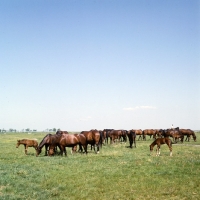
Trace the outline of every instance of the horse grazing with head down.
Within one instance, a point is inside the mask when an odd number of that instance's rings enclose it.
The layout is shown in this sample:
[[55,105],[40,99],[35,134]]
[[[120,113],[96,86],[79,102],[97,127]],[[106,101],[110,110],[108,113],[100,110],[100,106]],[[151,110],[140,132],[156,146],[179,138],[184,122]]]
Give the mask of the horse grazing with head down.
[[28,146],[29,147],[34,147],[36,150],[38,146],[38,142],[35,140],[25,139],[21,139],[23,140],[17,140],[16,148],[18,148],[20,144],[23,144],[25,149],[25,154],[27,155]]
[[47,156],[48,148],[50,145],[54,144],[55,148],[56,147],[58,146],[60,149],[59,142],[58,144],[59,139],[61,136],[61,134],[47,134],[42,140],[39,145],[36,149],[36,156],[38,156],[41,152],[43,147],[45,146],[45,156]]
[[155,140],[154,141],[150,146],[150,153],[152,153],[154,146],[157,145],[156,153],[157,151],[156,156],[158,156],[160,155],[160,146],[163,144],[167,144],[170,150],[170,156],[172,156],[172,143],[171,138],[170,140],[167,136],[166,138],[158,138]]
[[66,147],[72,147],[72,153],[76,151],[77,147],[78,144],[82,152],[82,147],[83,147],[87,155],[87,144],[85,136],[80,134],[62,134],[58,139],[57,141],[51,144],[50,143],[49,150],[49,154],[50,156],[54,154],[54,150],[56,145],[59,145],[61,150],[61,155],[63,155],[63,151],[67,157]]

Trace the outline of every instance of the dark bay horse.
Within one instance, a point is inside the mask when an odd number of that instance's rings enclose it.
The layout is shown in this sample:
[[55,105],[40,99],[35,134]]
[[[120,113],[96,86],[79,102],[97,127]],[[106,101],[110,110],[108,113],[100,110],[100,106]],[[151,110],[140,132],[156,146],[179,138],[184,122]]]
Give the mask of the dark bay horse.
[[129,139],[130,147],[131,149],[134,141],[134,145],[136,149],[136,135],[135,130],[131,130],[127,132],[127,135]]
[[54,145],[56,149],[57,145],[60,149],[59,140],[59,138],[63,135],[61,134],[47,134],[42,140],[39,145],[36,149],[36,156],[38,156],[41,152],[43,147],[45,146],[45,156],[47,156],[48,147],[51,145]]
[[190,137],[192,136],[194,141],[196,142],[196,136],[194,132],[195,131],[193,131],[190,129],[181,129],[179,130],[181,134],[182,133],[185,137],[186,136],[185,142],[186,141],[190,142],[188,141],[190,141]]
[[58,146],[60,150],[59,139],[63,134],[68,134],[68,132],[66,131],[57,131],[56,134],[47,134],[42,140],[36,150],[36,156],[38,156],[41,152],[43,147],[45,146],[45,156],[47,156],[48,148],[51,144],[55,144],[55,147],[54,152],[58,151],[57,150],[57,146]]
[[122,138],[125,143],[126,141],[126,132],[128,131],[122,130],[113,130],[109,132],[110,136],[110,144],[112,144],[116,142],[119,142],[121,138]]
[[23,144],[25,149],[25,154],[27,155],[28,146],[29,147],[34,147],[36,150],[38,146],[38,142],[35,140],[25,139],[21,139],[23,140],[17,140],[16,148],[18,148],[20,144]]
[[160,146],[163,144],[167,144],[170,150],[170,156],[172,156],[172,143],[171,138],[170,140],[167,136],[166,138],[158,138],[155,140],[154,141],[150,146],[150,153],[152,153],[154,146],[157,145],[156,154],[156,156],[159,156],[160,154]]
[[76,151],[77,145],[79,145],[79,147],[82,151],[82,147],[83,147],[87,155],[87,146],[86,137],[84,135],[78,134],[62,134],[54,143],[50,144],[49,151],[49,155],[53,155],[54,154],[54,150],[56,145],[59,145],[61,149],[61,155],[63,155],[63,151],[67,157],[67,152],[65,147],[72,147],[72,153]]
[[95,149],[95,145],[97,148],[96,154],[97,153],[99,153],[99,149],[101,145],[102,147],[102,135],[98,132],[100,131],[95,130],[91,130],[89,131],[83,131],[79,134],[83,134],[84,135],[86,139],[87,145],[90,144],[94,146],[94,151]]
[[179,130],[179,127],[178,127],[174,129],[169,129],[163,130],[162,135],[162,136],[167,137],[172,137],[173,139],[174,142],[175,140],[176,144],[179,140],[180,138],[180,140],[183,144],[184,136]]
[[108,144],[108,139],[110,138],[110,134],[113,129],[104,129],[103,132],[105,132],[105,143]]

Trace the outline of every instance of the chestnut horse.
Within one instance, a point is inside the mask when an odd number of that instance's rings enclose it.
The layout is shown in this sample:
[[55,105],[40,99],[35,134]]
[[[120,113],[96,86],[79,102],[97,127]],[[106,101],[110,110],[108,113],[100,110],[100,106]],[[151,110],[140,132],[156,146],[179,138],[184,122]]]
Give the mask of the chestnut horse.
[[97,148],[96,154],[97,153],[99,153],[99,147],[102,146],[102,135],[98,132],[100,131],[95,130],[92,130],[88,131],[83,131],[79,134],[83,134],[84,135],[86,139],[87,145],[90,144],[94,146],[94,151],[95,149],[95,145]]
[[146,135],[150,136],[150,140],[153,135],[153,139],[156,139],[156,130],[152,129],[147,129],[143,130],[143,139],[146,140]]
[[17,140],[16,148],[18,148],[20,144],[23,144],[25,149],[25,154],[27,155],[28,146],[29,147],[34,147],[36,150],[38,146],[38,142],[35,140],[25,139],[21,139],[23,140]]
[[172,156],[172,143],[171,139],[170,139],[167,137],[163,138],[158,138],[155,140],[154,141],[150,146],[150,154],[151,154],[155,145],[157,145],[156,153],[157,151],[156,156],[158,156],[160,155],[160,146],[163,144],[167,144],[170,150],[170,156]]
[[49,151],[49,155],[53,155],[54,154],[54,150],[56,145],[60,146],[61,150],[61,155],[63,155],[63,151],[67,157],[67,152],[65,148],[66,147],[72,147],[72,152],[75,152],[76,150],[77,145],[79,145],[79,147],[82,151],[82,145],[87,155],[87,144],[85,136],[80,134],[62,134],[62,135],[58,137],[55,141],[50,144]]

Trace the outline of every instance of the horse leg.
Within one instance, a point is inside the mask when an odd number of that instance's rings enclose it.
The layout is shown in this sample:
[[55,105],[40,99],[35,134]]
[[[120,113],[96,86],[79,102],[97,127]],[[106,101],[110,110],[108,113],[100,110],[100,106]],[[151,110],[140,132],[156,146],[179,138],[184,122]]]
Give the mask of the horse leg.
[[160,147],[161,146],[157,145],[156,154],[156,156],[160,156]]
[[[97,148],[97,152],[96,152],[98,155],[99,151],[99,144],[98,143],[96,144]],[[95,145],[94,146],[95,148]]]
[[27,156],[28,150],[28,145],[26,145],[25,153]]
[[135,147],[136,149],[136,137],[134,137],[134,141]]
[[[85,151],[85,152],[87,156],[88,151],[87,153],[87,144],[84,144],[82,145]],[[81,146],[81,148],[82,148],[82,147]],[[83,154],[83,151],[82,152]]]
[[48,145],[45,145],[45,156],[49,155],[47,153],[48,149]]
[[28,149],[27,145],[24,144],[25,152],[26,156],[27,154],[27,147]]
[[170,156],[172,156],[172,147],[169,147],[170,151]]

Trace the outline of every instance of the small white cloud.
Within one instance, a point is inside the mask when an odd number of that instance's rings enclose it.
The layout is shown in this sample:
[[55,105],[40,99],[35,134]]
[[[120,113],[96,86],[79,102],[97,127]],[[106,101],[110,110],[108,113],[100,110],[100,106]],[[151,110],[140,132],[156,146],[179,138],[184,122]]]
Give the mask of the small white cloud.
[[78,120],[83,121],[88,121],[92,118],[89,116],[87,117],[81,118]]
[[156,107],[152,106],[135,106],[137,107],[133,107],[123,108],[123,110],[130,111],[134,111],[140,109],[156,109]]

